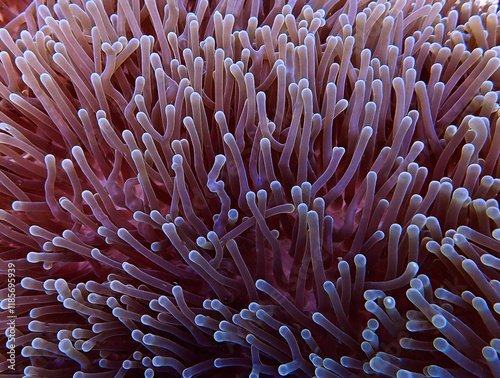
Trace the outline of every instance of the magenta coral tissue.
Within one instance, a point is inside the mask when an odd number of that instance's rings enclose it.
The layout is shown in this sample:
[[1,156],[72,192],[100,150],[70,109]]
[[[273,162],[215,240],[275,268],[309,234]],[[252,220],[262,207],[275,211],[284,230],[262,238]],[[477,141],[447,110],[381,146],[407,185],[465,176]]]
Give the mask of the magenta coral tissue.
[[32,378],[191,377],[468,377],[500,377],[500,11],[495,0],[54,0],[0,1],[0,306],[1,312],[0,375]]

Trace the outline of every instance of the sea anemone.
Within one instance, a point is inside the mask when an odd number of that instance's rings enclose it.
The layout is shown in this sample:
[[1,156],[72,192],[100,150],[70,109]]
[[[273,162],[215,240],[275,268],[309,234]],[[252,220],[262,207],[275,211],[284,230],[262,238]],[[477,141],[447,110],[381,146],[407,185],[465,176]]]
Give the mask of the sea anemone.
[[[0,1],[0,235],[1,307],[10,318],[3,322],[1,372],[46,378],[242,376],[351,377],[366,375],[396,377],[500,377],[500,107],[500,26],[498,5],[460,0],[275,0],[156,0],[38,0],[31,2]],[[8,359],[8,350],[15,350],[15,363]]]

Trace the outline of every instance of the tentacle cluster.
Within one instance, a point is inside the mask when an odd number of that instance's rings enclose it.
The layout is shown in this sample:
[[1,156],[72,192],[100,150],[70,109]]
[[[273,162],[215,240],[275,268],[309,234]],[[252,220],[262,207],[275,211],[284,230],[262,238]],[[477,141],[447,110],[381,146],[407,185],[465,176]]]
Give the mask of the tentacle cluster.
[[[16,266],[16,342],[20,349],[16,366],[28,377],[214,376],[218,375],[348,377],[365,375],[407,377],[498,376],[500,345],[500,112],[498,104],[500,85],[500,24],[497,6],[461,1],[300,1],[74,0],[49,0],[32,4],[0,29],[0,272],[6,273],[8,263]],[[8,361],[0,360],[0,371],[8,371]]]

